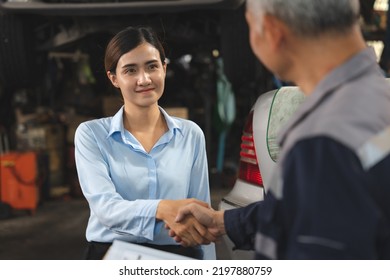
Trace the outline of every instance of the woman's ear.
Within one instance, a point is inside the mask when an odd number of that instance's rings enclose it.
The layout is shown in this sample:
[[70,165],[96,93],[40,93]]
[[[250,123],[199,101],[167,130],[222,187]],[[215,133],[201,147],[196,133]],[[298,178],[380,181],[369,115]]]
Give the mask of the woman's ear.
[[117,82],[117,79],[115,73],[110,72],[112,71],[108,71],[106,72],[109,79],[113,85],[114,87],[119,88],[119,86]]
[[167,67],[167,63],[168,62],[164,61],[163,66],[164,71],[166,74]]

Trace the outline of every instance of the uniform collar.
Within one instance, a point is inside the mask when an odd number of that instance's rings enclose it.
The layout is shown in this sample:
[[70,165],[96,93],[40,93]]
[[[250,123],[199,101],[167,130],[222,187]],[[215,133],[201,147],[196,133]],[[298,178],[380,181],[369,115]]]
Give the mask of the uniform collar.
[[279,144],[282,146],[289,131],[295,127],[300,122],[304,119],[317,107],[338,88],[347,82],[356,79],[372,68],[377,68],[376,56],[373,48],[368,47],[357,54],[341,65],[330,72],[317,86],[309,97],[307,97],[305,101],[289,121],[285,127],[281,132],[278,139]]

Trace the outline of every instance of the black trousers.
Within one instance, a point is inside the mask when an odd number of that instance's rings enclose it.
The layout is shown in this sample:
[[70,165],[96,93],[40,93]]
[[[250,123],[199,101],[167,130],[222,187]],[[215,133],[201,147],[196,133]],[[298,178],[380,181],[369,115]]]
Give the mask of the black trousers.
[[[203,259],[203,252],[200,246],[194,247],[185,247],[178,245],[158,245],[152,244],[142,243],[137,245],[143,246],[164,251],[185,256],[196,259]],[[104,256],[108,250],[112,243],[107,243],[97,242],[91,241],[93,242],[88,242],[85,257],[86,260],[101,260]]]

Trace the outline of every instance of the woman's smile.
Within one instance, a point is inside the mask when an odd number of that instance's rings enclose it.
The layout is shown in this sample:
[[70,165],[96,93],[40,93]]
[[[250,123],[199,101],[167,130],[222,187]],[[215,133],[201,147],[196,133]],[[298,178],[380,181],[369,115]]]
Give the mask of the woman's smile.
[[148,88],[146,89],[142,89],[136,90],[136,93],[148,93],[154,90],[156,88]]

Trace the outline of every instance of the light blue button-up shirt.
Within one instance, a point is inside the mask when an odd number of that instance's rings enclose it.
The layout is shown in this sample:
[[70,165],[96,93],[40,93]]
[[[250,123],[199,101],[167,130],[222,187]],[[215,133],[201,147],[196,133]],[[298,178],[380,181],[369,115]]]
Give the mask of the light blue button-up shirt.
[[[174,200],[188,198],[195,198],[210,203],[210,198],[207,161],[204,135],[201,129],[194,122],[170,116],[161,108],[169,130],[161,137],[148,154],[137,139],[123,127],[123,106],[114,116],[88,121],[80,124],[76,131],[75,138],[75,153],[77,170],[81,187],[90,207],[90,216],[86,231],[86,237],[88,241],[104,242],[112,242],[117,239],[135,243],[148,243],[162,245],[177,245],[164,227],[164,223],[155,219],[158,203],[163,199]],[[205,259],[215,259],[215,249],[214,244],[203,246]]]

